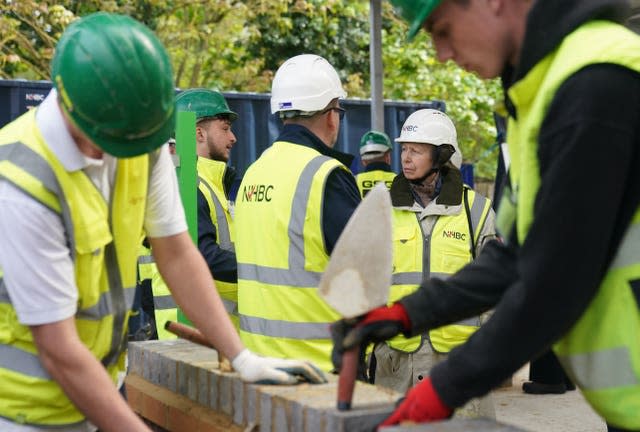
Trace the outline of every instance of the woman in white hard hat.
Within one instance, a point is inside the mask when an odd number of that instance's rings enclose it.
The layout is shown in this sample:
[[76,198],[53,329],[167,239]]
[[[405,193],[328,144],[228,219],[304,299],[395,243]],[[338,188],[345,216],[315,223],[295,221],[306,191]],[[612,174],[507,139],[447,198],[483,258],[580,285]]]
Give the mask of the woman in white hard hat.
[[[487,240],[495,238],[494,215],[490,201],[463,184],[460,169],[462,158],[458,145],[455,126],[446,114],[432,109],[422,109],[411,114],[404,123],[400,136],[394,140],[401,145],[402,173],[395,177],[390,190],[393,207],[394,270],[389,302],[394,302],[416,290],[424,277],[448,277],[474,258]],[[375,383],[403,393],[429,375],[430,369],[452,349],[463,343],[480,326],[480,316],[409,338],[398,336],[375,347],[375,376],[372,372]],[[471,412],[481,411],[483,415],[494,415],[492,404],[479,407],[474,403]]]

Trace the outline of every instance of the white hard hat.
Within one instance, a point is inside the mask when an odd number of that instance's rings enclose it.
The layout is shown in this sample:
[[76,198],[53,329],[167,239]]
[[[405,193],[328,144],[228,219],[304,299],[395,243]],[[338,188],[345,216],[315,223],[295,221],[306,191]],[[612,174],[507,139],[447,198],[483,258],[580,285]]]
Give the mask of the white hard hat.
[[271,97],[271,113],[287,111],[313,112],[322,110],[335,98],[345,98],[347,95],[343,88],[337,72],[329,62],[321,56],[309,54],[304,54],[290,58],[279,67],[272,82]]
[[455,151],[450,160],[456,167],[460,168],[462,160],[462,156],[457,143],[457,134],[455,126],[449,117],[443,112],[433,109],[421,109],[413,113],[407,118],[402,127],[400,137],[396,138],[395,142],[423,143],[438,146],[445,144],[453,145]]

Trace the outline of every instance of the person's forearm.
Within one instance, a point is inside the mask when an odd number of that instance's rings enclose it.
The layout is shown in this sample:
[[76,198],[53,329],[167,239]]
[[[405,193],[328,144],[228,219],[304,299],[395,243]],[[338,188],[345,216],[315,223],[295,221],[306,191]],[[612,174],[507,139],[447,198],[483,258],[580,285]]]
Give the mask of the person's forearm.
[[202,256],[186,232],[168,237],[150,239],[155,260],[161,274],[171,291],[176,302],[186,315],[214,346],[225,356],[232,359],[243,349],[239,336],[229,318],[217,291],[208,268]]
[[31,327],[41,363],[78,409],[96,426],[102,431],[150,431],[143,422],[129,407],[117,390],[115,385],[103,366],[78,338],[74,322],[72,318],[61,322]]
[[487,243],[476,260],[468,265],[445,281],[434,279],[425,280],[419,290],[400,300],[408,313],[412,324],[412,335],[419,334],[427,330],[458,321],[465,318],[478,315],[490,309],[499,301],[505,290],[517,276],[515,251],[494,240]]

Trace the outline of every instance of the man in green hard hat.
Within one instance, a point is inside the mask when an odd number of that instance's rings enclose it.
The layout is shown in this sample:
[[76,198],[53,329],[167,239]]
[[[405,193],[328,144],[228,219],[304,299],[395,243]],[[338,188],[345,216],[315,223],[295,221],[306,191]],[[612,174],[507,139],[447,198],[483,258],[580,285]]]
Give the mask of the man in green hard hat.
[[0,130],[0,350],[0,430],[23,431],[46,430],[83,431],[149,431],[118,393],[116,384],[124,371],[127,324],[135,291],[137,250],[145,231],[152,246],[154,258],[177,303],[213,345],[229,358],[243,380],[276,383],[295,383],[294,369],[316,382],[324,379],[308,362],[262,358],[245,349],[226,313],[204,260],[189,237],[169,152],[160,146],[168,140],[175,126],[175,101],[172,71],[166,50],[150,30],[128,16],[97,12],[72,23],[60,38],[52,64],[53,90],[37,109],[28,112]]
[[223,95],[217,91],[201,88],[194,88],[180,93],[175,100],[178,111],[190,111],[196,113],[196,131],[197,169],[199,181],[198,188],[198,247],[205,260],[214,279],[218,291],[234,325],[238,328],[237,293],[237,265],[234,244],[232,204],[229,200],[229,193],[235,177],[235,170],[227,164],[231,150],[236,142],[236,137],[232,130],[232,124],[239,116],[229,108]]
[[[357,343],[390,338],[399,332],[412,336],[474,316],[495,306],[493,317],[408,392],[406,398],[384,425],[405,421],[424,422],[447,418],[469,399],[488,393],[530,360],[552,348],[562,366],[596,412],[606,420],[610,430],[640,431],[640,190],[640,37],[623,25],[630,12],[627,0],[390,0],[410,25],[410,38],[422,28],[429,32],[439,61],[451,60],[484,78],[502,78],[509,120],[507,137],[509,174],[497,214],[496,225],[503,242],[489,242],[475,261],[444,280],[437,278],[425,279],[419,290],[391,305],[366,314],[355,326],[343,321],[333,327],[337,353]],[[585,173],[592,173],[597,166],[597,181],[585,185]]]
[[385,133],[372,130],[365,133],[361,138],[359,149],[360,157],[364,170],[356,175],[356,183],[363,198],[377,183],[383,182],[389,189],[396,175],[391,168],[391,155],[392,145],[390,139]]

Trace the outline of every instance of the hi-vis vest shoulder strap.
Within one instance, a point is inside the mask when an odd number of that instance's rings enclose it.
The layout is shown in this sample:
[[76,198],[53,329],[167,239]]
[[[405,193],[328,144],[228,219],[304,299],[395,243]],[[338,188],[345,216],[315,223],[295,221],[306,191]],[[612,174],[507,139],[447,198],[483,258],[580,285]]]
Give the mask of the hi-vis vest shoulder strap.
[[[611,425],[630,430],[640,430],[640,296],[638,286],[640,279],[640,209],[638,209],[601,284],[598,292],[578,321],[554,346],[554,350],[563,366],[597,412]],[[508,142],[511,159],[511,171],[510,175],[515,203],[510,207],[516,210],[516,216],[502,217],[504,221],[515,220],[519,243],[524,242],[533,218],[533,206],[541,182],[537,154],[537,142],[540,126],[559,86],[577,71],[589,65],[602,63],[617,64],[640,73],[640,38],[624,27],[609,22],[595,21],[582,26],[565,38],[557,50],[546,57],[509,90],[509,94],[517,109],[518,120],[511,119],[508,130]],[[500,205],[499,214],[507,211]],[[504,226],[502,232],[510,230]]]
[[[199,180],[198,187],[208,204],[211,219],[216,229],[218,243],[221,249],[235,252],[233,222],[229,208],[229,204],[224,192],[222,183],[226,166],[224,162],[202,158],[198,158],[198,172]],[[237,283],[223,281],[215,279],[216,290],[220,295],[226,310],[235,327],[239,329],[239,323],[237,299]]]
[[356,175],[356,182],[361,195],[363,197],[378,183],[382,182],[386,185],[388,190],[390,188],[394,178],[396,177],[396,174],[393,172],[381,170],[371,170],[373,171],[362,172]]
[[[104,364],[115,383],[117,372],[124,369],[124,348],[126,344],[126,326],[135,294],[137,243],[142,237],[142,228],[146,203],[150,160],[147,155],[118,160],[110,208],[83,171],[67,172],[47,146],[37,128],[34,111],[29,111],[0,131],[0,180],[9,182],[58,215],[64,227],[71,258],[74,262],[76,283],[78,290],[78,307],[75,318],[79,337],[87,347]],[[0,298],[0,316],[5,317],[0,325],[0,400],[0,415],[19,423],[42,425],[70,425],[85,419],[39,362],[35,346],[29,329],[18,322],[12,304],[5,298]]]
[[[322,230],[322,213],[324,188],[328,175],[335,169],[348,169],[336,160],[305,146],[284,142],[275,142],[247,171],[239,188],[235,215],[239,294],[240,334],[248,348],[264,355],[286,358],[308,358],[325,370],[331,370],[330,356],[332,345],[328,326],[339,317],[318,295],[317,288],[321,274],[328,261]],[[264,221],[270,221],[266,227]]]
[[[393,230],[394,266],[390,296],[390,304],[411,293],[417,289],[424,278],[435,277],[445,279],[472,260],[473,254],[471,250],[477,243],[491,205],[490,200],[468,189],[464,198],[471,202],[468,215],[464,204],[461,212],[454,216],[439,216],[430,233],[423,233],[422,226],[418,219],[418,214],[410,211],[393,209]],[[468,338],[479,326],[479,316],[429,331],[429,340],[434,350],[445,353],[465,342]],[[387,342],[390,347],[405,352],[416,352],[423,343],[422,336],[416,336],[408,339],[402,336],[397,336]]]

